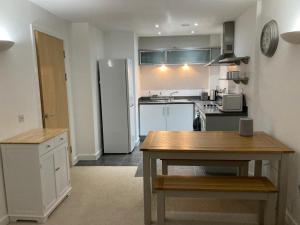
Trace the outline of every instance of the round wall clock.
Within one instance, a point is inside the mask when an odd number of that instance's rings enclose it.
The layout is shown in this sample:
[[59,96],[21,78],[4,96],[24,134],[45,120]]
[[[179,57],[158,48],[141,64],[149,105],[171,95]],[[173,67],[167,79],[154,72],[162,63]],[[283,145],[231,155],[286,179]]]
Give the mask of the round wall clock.
[[272,57],[274,54],[276,52],[279,40],[279,35],[277,22],[274,20],[272,20],[266,24],[265,25],[262,30],[260,44],[262,53],[266,56],[268,57]]

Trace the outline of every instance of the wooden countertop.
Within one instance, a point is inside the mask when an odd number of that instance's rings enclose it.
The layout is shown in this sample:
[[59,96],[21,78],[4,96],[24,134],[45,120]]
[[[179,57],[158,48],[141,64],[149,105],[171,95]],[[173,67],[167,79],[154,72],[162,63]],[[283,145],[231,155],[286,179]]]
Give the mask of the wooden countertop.
[[141,151],[164,152],[185,152],[222,153],[291,153],[295,152],[289,148],[270,136],[263,132],[255,132],[253,137],[241,137],[238,132],[214,131],[201,132],[185,131],[174,132],[172,131],[158,131],[154,132],[150,132],[143,143],[140,149]]
[[11,138],[1,141],[0,144],[38,144],[42,143],[59,135],[65,132],[67,132],[67,129],[35,129],[20,134]]

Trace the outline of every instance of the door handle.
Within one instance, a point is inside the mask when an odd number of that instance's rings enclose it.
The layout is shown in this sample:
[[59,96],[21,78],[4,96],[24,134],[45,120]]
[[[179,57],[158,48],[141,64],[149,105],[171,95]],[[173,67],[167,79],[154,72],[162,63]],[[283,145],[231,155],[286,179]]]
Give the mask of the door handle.
[[44,117],[46,119],[51,118],[49,117],[54,117],[56,115],[54,114],[45,114]]

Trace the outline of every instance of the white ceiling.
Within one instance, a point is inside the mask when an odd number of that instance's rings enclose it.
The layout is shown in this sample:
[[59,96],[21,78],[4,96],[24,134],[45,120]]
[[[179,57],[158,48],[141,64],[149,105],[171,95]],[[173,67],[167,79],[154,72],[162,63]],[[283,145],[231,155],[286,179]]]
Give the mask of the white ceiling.
[[[103,30],[129,30],[134,31],[140,36],[155,36],[160,31],[162,35],[187,35],[191,34],[192,30],[197,34],[209,34],[222,32],[221,25],[224,21],[233,20],[249,7],[257,1],[255,0],[30,0],[56,15],[73,22],[89,22]],[[187,27],[183,27],[182,24],[191,24]],[[155,28],[155,24],[159,24],[160,28]],[[197,26],[193,25],[196,23],[200,24]]]

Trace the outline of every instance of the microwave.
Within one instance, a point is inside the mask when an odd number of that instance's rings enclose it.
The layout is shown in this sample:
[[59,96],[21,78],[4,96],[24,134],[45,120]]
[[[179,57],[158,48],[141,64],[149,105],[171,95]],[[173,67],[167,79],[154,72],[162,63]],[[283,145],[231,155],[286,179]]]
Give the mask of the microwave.
[[243,94],[221,94],[223,95],[219,95],[218,103],[218,107],[220,111],[227,112],[242,112],[243,110]]

